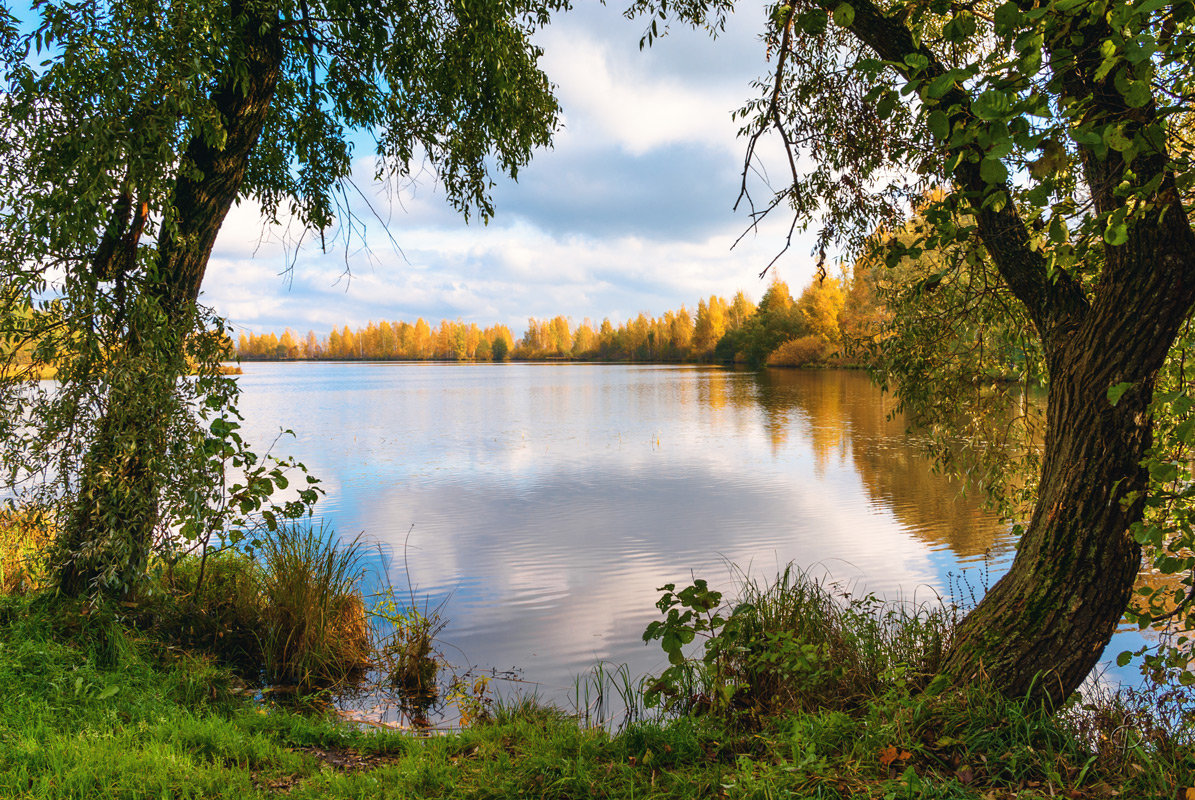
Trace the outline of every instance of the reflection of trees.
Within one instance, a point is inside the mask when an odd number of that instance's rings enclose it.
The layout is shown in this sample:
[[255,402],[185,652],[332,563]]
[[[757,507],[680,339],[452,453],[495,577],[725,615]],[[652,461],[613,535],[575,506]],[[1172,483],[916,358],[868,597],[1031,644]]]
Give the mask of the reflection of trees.
[[[905,422],[902,418],[888,419],[892,405],[862,372],[840,371],[763,370],[757,374],[751,399],[763,412],[765,426],[777,451],[797,424],[801,424],[814,456],[816,468],[820,474],[835,459],[844,464],[849,457],[874,505],[890,510],[910,532],[934,545],[945,545],[961,557],[974,557],[988,550],[1007,550],[1012,541],[994,515],[984,510],[975,496],[962,496],[960,483],[932,470],[932,463],[914,439],[905,435]],[[732,402],[742,402],[748,392],[731,393]]]

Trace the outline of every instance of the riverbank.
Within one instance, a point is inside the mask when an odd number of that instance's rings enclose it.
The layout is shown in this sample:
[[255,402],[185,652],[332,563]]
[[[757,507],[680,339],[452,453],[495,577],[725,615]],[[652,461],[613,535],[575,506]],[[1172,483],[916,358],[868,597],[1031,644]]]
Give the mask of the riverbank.
[[328,712],[304,714],[270,702],[204,656],[153,641],[126,628],[109,610],[63,607],[43,598],[10,597],[0,600],[0,797],[409,798],[763,798],[781,797],[986,798],[1091,797],[1188,798],[1195,771],[1190,745],[1176,740],[1183,723],[1167,728],[1141,697],[1078,705],[1055,717],[987,695],[979,688],[920,697],[898,680],[853,709],[777,715],[745,727],[713,713],[637,723],[617,732],[584,728],[565,713],[529,702],[506,701],[468,730],[428,737],[356,726]]

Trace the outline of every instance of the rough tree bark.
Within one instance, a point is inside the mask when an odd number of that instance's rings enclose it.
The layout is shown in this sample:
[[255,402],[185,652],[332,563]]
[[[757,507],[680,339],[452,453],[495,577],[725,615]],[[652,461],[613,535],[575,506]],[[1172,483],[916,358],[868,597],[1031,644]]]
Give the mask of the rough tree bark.
[[97,590],[124,595],[135,589],[150,553],[158,517],[156,510],[160,476],[153,466],[162,451],[164,433],[160,412],[151,402],[188,372],[183,346],[194,325],[196,303],[210,254],[221,226],[242,185],[250,153],[255,148],[267,118],[281,72],[283,52],[279,19],[248,8],[244,2],[232,3],[232,17],[241,32],[239,58],[232,59],[211,100],[222,121],[226,138],[219,148],[201,134],[190,139],[181,164],[174,186],[171,207],[144,290],[154,314],[137,314],[129,320],[126,345],[129,358],[141,363],[132,380],[110,387],[108,406],[84,466],[77,503],[60,537],[55,582],[62,593],[77,596]]
[[[1100,157],[1090,148],[1080,146],[1084,175],[1098,214],[1126,205],[1115,189],[1127,177],[1139,188],[1158,178],[1157,190],[1142,199],[1144,212],[1131,217],[1125,244],[1103,246],[1104,263],[1093,290],[1086,292],[1065,272],[1048,273],[1043,255],[1031,247],[1030,233],[1011,200],[998,208],[983,201],[997,191],[1011,199],[1009,188],[983,181],[978,167],[984,151],[975,143],[960,146],[964,156],[952,177],[970,202],[983,243],[1011,291],[1027,307],[1044,346],[1050,380],[1044,457],[1037,502],[1011,568],[962,622],[944,668],[957,679],[985,678],[1007,695],[1028,695],[1055,707],[1066,699],[1095,665],[1128,604],[1142,559],[1128,526],[1141,518],[1147,476],[1141,464],[1151,443],[1152,421],[1149,413],[1156,377],[1180,328],[1195,306],[1195,238],[1176,188],[1164,142],[1155,142],[1151,151],[1137,155],[1130,174],[1122,155],[1109,147]],[[1103,13],[1057,17],[1046,46],[1052,72],[1061,77],[1065,100],[1086,103],[1086,123],[1124,122],[1129,139],[1156,121],[1156,105],[1131,108],[1114,85],[1113,75],[1097,76],[1102,57],[1098,45],[1110,35]],[[886,15],[870,0],[850,0],[856,12],[850,30],[882,58],[903,66],[907,54],[921,54],[930,64],[917,77],[929,80],[947,71],[932,51],[916,41],[904,23]],[[951,109],[951,124],[979,125],[970,110],[970,97],[957,85],[940,100],[940,109]],[[1108,389],[1122,383],[1130,386],[1115,404],[1109,398]]]

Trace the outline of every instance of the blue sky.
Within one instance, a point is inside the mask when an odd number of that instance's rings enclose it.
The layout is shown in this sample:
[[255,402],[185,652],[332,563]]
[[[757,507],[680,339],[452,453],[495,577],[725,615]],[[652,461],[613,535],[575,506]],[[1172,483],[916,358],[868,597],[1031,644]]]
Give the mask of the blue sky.
[[[539,152],[516,183],[503,180],[494,193],[498,213],[486,227],[477,222],[466,225],[444,202],[429,174],[404,187],[374,185],[370,157],[358,163],[359,184],[386,223],[373,219],[362,203],[361,215],[368,223],[366,243],[336,244],[325,254],[310,240],[296,250],[287,230],[263,228],[258,209],[248,203],[232,210],[215,248],[204,285],[204,300],[240,329],[261,332],[289,326],[301,332],[384,319],[458,319],[481,324],[506,323],[519,335],[528,316],[623,321],[642,311],[657,315],[713,293],[729,296],[741,288],[757,299],[767,285],[756,276],[782,245],[787,220],[776,218],[732,251],[730,246],[747,225],[746,216],[733,211],[743,150],[731,112],[752,96],[751,81],[765,74],[768,66],[758,35],[765,21],[762,2],[745,2],[716,41],[700,30],[677,29],[645,51],[638,49],[644,21],[622,19],[618,2],[608,6],[582,0],[579,9],[561,16],[537,37],[545,51],[544,64],[565,112],[553,149]],[[798,242],[779,264],[779,273],[795,290],[807,283],[814,269],[809,236]],[[772,153],[777,176],[783,168]]]

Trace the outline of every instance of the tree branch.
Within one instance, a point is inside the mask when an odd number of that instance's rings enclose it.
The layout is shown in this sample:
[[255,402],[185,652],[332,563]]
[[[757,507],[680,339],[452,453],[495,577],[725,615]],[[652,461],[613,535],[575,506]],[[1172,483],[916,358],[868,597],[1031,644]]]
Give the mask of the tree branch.
[[[948,160],[959,158],[951,176],[963,189],[976,218],[980,237],[1011,291],[1026,307],[1039,333],[1049,348],[1080,323],[1089,308],[1082,289],[1072,277],[1060,271],[1048,275],[1044,255],[1032,248],[1030,232],[1016,209],[1008,183],[992,185],[980,175],[980,162],[986,153],[977,143],[969,142],[955,146],[943,145]],[[908,80],[931,80],[946,73],[947,69],[932,51],[915,40],[910,30],[902,21],[885,15],[872,0],[851,0],[856,15],[849,28],[854,35]],[[937,102],[947,113],[953,130],[956,123],[975,124],[971,96],[956,84]],[[919,55],[928,61],[923,69],[915,70],[904,60],[911,55]],[[833,12],[836,3],[818,0],[819,5],[829,13]],[[993,195],[1003,194],[1003,202],[992,203]]]

